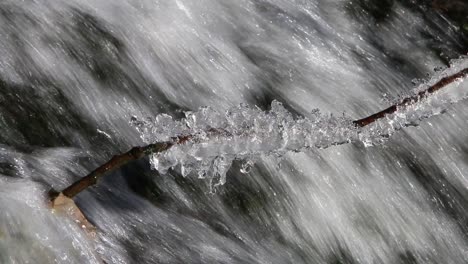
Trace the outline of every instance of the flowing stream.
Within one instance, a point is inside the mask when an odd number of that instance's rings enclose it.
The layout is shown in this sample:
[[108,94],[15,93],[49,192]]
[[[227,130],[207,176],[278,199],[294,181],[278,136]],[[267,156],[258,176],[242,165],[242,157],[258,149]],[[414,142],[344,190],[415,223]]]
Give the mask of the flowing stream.
[[[468,46],[468,4],[461,0],[307,0],[4,0],[0,2],[0,263],[344,263],[468,263],[468,132],[468,79],[451,84],[452,90],[357,133],[349,127],[349,120],[359,119],[391,105],[394,100],[468,65]],[[208,127],[221,127],[234,136],[249,130],[251,137],[184,145],[165,154],[136,161],[104,177],[99,184],[79,194],[74,200],[97,229],[97,236],[91,239],[74,221],[51,212],[45,203],[49,189],[61,190],[120,152],[183,133],[204,131]],[[394,122],[417,125],[400,129]]]

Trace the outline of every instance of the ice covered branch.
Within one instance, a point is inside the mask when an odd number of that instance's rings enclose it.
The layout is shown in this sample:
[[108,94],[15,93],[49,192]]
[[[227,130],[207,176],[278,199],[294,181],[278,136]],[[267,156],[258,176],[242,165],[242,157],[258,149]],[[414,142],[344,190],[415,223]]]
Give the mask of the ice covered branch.
[[433,93],[445,87],[450,84],[459,79],[465,78],[468,74],[468,68],[466,68],[452,75],[443,78],[439,81],[425,90],[421,91],[413,96],[407,97],[402,100],[398,103],[391,106],[381,111],[364,118],[358,120],[352,121],[356,126],[363,127],[372,123],[384,117],[389,114],[395,113],[398,109],[406,106],[412,104],[416,103]]
[[[196,126],[191,119],[196,120],[196,116],[188,116],[185,121],[184,125],[190,129],[174,129],[170,131],[180,132],[179,136],[169,137],[165,140],[157,142],[147,138],[147,141],[156,142],[143,147],[134,147],[129,151],[120,155],[115,156],[110,160],[93,171],[88,175],[82,178],[60,192],[51,192],[51,198],[52,202],[60,194],[71,198],[87,188],[97,183],[99,179],[108,173],[119,168],[128,163],[146,156],[153,156],[163,153],[176,146],[181,146],[189,144],[198,144],[215,138],[220,142],[225,142],[234,137],[247,137],[255,132],[254,126],[262,125],[271,127],[265,133],[270,134],[276,130],[285,130],[283,131],[278,131],[276,137],[287,137],[285,126],[289,126],[288,134],[298,130],[302,130],[300,137],[307,137],[309,132],[312,134],[310,127],[316,126],[320,121],[319,119],[312,121],[304,119],[285,121],[277,117],[282,114],[284,119],[290,118],[287,113],[279,111],[273,112],[272,115],[256,112],[263,118],[252,119],[251,125],[244,125],[241,114],[240,119],[233,113],[228,121],[232,123],[230,130],[222,127],[215,129],[211,126],[218,123],[210,121],[210,124],[197,129],[192,128]],[[438,81],[421,91],[412,96],[407,97],[395,104],[379,112],[358,120],[352,121],[351,123],[355,130],[351,129],[349,133],[358,129],[365,127],[394,113],[401,109],[417,103],[428,97],[432,94],[465,77],[468,75],[468,68],[463,68],[457,72],[442,78]],[[323,145],[323,134],[316,134],[307,142],[300,139],[289,139],[295,143],[284,143],[282,150],[286,151],[308,148],[313,146],[322,147],[327,147],[331,145],[341,144],[341,141],[327,141],[327,144]],[[233,158],[233,153],[224,155],[231,158],[229,160],[212,158],[211,161],[217,169],[222,168],[225,172],[229,167]],[[162,116],[161,119],[168,119],[171,125],[180,127],[180,123],[175,122],[168,116]],[[163,167],[160,160],[156,159],[153,163],[154,168]],[[270,121],[274,121],[277,125],[273,128],[266,123]],[[164,167],[170,167],[178,163],[170,162]],[[216,120],[209,115],[204,118]],[[336,131],[337,126],[329,128]],[[265,152],[272,152],[267,147]],[[164,136],[156,137],[156,139],[164,138]],[[342,141],[350,140],[345,137]],[[267,138],[266,141],[275,141]],[[250,150],[254,153],[258,150]],[[200,178],[205,175],[199,174]],[[261,134],[255,137],[261,137]],[[270,142],[261,144],[270,144]],[[245,110],[241,108],[241,112]],[[326,122],[330,122],[329,118]],[[164,124],[160,122],[159,125]]]
[[[71,198],[90,186],[95,185],[99,178],[112,171],[119,168],[128,163],[146,156],[159,153],[167,150],[174,145],[182,144],[190,140],[194,137],[190,135],[174,137],[172,141],[164,142],[159,142],[141,147],[134,147],[127,152],[113,157],[107,162],[96,169],[86,176],[75,182],[60,193],[70,198]],[[207,131],[211,134],[220,134],[223,132],[212,129],[213,130]]]

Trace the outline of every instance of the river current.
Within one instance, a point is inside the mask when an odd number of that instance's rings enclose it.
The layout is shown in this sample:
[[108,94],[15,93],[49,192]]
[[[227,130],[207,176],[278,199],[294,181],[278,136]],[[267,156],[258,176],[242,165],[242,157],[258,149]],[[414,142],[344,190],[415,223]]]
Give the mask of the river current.
[[[389,106],[394,99],[409,93],[413,88],[468,52],[468,6],[464,1],[328,0],[4,0],[0,2],[0,263],[372,263],[467,263],[468,256],[468,103],[460,99],[438,115],[393,133],[385,142],[371,146],[360,142],[287,153],[280,157],[257,154],[246,172],[245,161],[235,160],[227,172],[224,184],[213,187],[210,181],[170,168],[162,173],[152,169],[148,158],[136,161],[108,175],[97,185],[78,195],[74,200],[97,229],[97,238],[91,239],[72,220],[52,214],[45,201],[48,190],[64,188],[116,154],[146,143],[131,121],[133,117],[153,117],[164,113],[177,120],[205,105],[220,113],[242,105],[266,112],[278,101],[294,117],[311,117],[317,111],[359,119]],[[468,88],[466,81],[457,84]]]

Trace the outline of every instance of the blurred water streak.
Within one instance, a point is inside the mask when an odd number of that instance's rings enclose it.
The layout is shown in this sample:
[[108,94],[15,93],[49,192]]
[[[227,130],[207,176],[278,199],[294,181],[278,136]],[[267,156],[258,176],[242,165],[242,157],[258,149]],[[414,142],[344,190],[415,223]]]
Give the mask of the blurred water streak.
[[49,213],[43,202],[48,188],[63,188],[118,152],[143,143],[138,133],[129,123],[131,116],[154,116],[160,112],[179,118],[184,111],[206,106],[222,111],[242,103],[266,109],[274,99],[281,101],[289,111],[308,117],[313,109],[360,118],[387,106],[383,96],[394,97],[413,89],[412,80],[432,75],[434,68],[446,65],[449,60],[467,52],[467,28],[462,14],[423,1],[319,0],[200,0],[196,1],[124,0],[17,1],[4,0],[0,7],[0,263],[99,263],[101,258],[107,263],[464,263],[467,259],[468,139],[468,106],[465,101],[454,105],[446,114],[432,118],[420,126],[397,132],[385,145],[369,148],[356,144],[287,155],[280,163],[274,158],[263,157],[247,176],[240,173],[241,164],[235,163],[228,173],[227,182],[210,195],[209,182],[192,177],[184,178],[173,170],[164,176],[150,170],[148,161],[136,162],[109,176],[96,187],[79,195],[76,201],[100,232],[98,241],[94,245],[71,222]]

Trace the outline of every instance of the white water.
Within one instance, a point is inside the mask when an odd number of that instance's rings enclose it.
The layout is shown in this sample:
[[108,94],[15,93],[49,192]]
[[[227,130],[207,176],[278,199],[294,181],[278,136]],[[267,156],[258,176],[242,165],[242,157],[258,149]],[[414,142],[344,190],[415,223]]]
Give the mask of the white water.
[[[246,1],[146,1],[114,0],[32,1],[2,1],[0,7],[0,263],[144,263],[414,263],[464,263],[468,257],[467,222],[468,176],[466,132],[467,128],[466,81],[451,85],[449,90],[360,131],[350,130],[349,120],[360,118],[388,106],[387,99],[423,89],[446,74],[466,66],[466,59],[459,60],[448,72],[433,72],[434,68],[442,66],[440,51],[455,59],[462,44],[460,28],[430,9],[420,13],[395,0],[384,20],[377,20],[349,1]],[[135,146],[177,135],[202,131],[207,127],[221,127],[235,136],[227,141],[220,138],[206,144],[181,146],[152,161],[165,175],[151,169],[147,161],[136,162],[108,176],[97,186],[80,194],[76,201],[98,230],[98,240],[92,242],[68,220],[51,214],[45,205],[45,194],[50,187],[61,189],[118,153]],[[140,118],[154,117],[141,135],[129,122],[134,115]],[[411,79],[422,79],[427,72],[433,79],[414,89]],[[184,111],[190,111],[187,129],[182,118]],[[196,176],[214,177],[216,194],[210,181]],[[416,124],[420,126],[398,129],[403,125]],[[195,156],[206,162],[192,162]],[[328,146],[351,141],[341,146]]]

